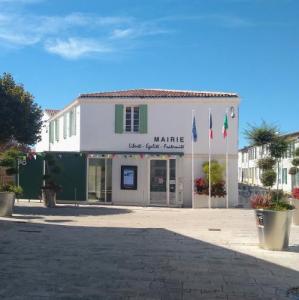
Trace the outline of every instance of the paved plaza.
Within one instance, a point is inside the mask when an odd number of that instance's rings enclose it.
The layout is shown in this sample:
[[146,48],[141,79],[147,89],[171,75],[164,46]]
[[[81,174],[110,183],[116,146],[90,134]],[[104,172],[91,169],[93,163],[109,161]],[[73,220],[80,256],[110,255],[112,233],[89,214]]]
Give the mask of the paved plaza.
[[299,226],[292,226],[289,251],[281,252],[265,251],[257,247],[257,238],[253,211],[245,209],[203,209],[199,210],[171,208],[98,206],[82,206],[62,205],[54,209],[48,209],[36,202],[18,202],[12,219],[0,219],[0,238],[1,242],[0,255],[1,262],[0,277],[0,299],[172,299],[297,299],[287,297],[287,289],[299,286]]

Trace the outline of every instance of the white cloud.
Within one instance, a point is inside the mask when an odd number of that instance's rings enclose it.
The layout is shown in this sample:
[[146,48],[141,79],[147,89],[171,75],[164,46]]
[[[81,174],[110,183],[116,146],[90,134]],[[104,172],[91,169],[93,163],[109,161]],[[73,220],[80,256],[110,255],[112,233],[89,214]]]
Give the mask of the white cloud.
[[125,29],[116,29],[112,31],[111,39],[112,38],[127,38],[134,35],[135,33],[135,32],[132,28],[129,28]]
[[106,46],[96,40],[83,38],[72,38],[74,37],[64,40],[58,39],[54,41],[46,41],[45,45],[45,49],[49,52],[55,54],[67,59],[77,59],[81,57],[88,56],[94,54],[102,54],[112,52],[112,48]]

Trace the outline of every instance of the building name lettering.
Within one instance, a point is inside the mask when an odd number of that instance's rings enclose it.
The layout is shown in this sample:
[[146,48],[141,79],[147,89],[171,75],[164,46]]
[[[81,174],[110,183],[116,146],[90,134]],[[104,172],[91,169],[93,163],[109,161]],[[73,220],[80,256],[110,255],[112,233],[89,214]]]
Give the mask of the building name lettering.
[[171,150],[184,149],[184,137],[179,137],[181,136],[175,137],[171,136],[167,137],[161,136],[162,137],[156,136],[154,138],[154,142],[149,142],[144,144],[140,143],[129,143],[129,148],[132,149],[139,149],[137,150],[146,149],[147,151],[154,150],[154,151],[161,150]]
[[165,136],[159,137],[160,136],[155,136],[154,138],[154,142],[167,143],[184,143],[184,137],[180,136],[175,136],[177,137],[172,136],[168,136],[164,137]]

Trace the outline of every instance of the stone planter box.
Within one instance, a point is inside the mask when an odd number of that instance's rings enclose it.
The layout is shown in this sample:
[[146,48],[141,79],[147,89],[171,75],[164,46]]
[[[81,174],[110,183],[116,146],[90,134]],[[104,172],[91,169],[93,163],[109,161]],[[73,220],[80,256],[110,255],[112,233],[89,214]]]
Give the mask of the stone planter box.
[[291,204],[295,206],[295,210],[293,212],[293,218],[292,218],[294,226],[295,225],[299,225],[299,199],[292,199]]
[[[194,207],[192,208],[209,208],[209,197],[208,195],[196,194],[194,196]],[[226,201],[225,197],[211,197],[211,208],[225,208],[226,206]]]

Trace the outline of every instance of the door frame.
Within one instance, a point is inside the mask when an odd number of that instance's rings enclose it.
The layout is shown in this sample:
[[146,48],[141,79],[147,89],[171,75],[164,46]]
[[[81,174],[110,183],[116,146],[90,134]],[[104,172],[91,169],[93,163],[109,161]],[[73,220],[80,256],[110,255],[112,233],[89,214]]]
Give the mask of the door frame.
[[[102,203],[112,203],[112,199],[111,198],[111,202],[107,202],[107,160],[112,158],[106,157],[100,157],[94,156],[96,157],[87,157],[86,163],[87,161],[86,170],[86,200],[89,201],[98,201]],[[89,160],[92,159],[100,159],[105,160],[105,172],[104,177],[105,175],[105,180],[104,191],[105,189],[104,201],[94,200],[90,200],[89,197],[89,187],[88,183],[89,177]],[[112,185],[113,183],[113,177],[111,174],[112,178]]]
[[175,198],[175,202],[177,202],[177,158],[175,157],[159,158],[161,157],[149,157],[148,162],[148,205],[151,205],[151,200],[150,196],[151,190],[151,164],[151,160],[165,160],[166,162],[166,205],[169,206],[170,202],[169,196],[170,194],[169,186],[170,182],[170,159],[174,159],[175,160],[176,176],[176,185]]

